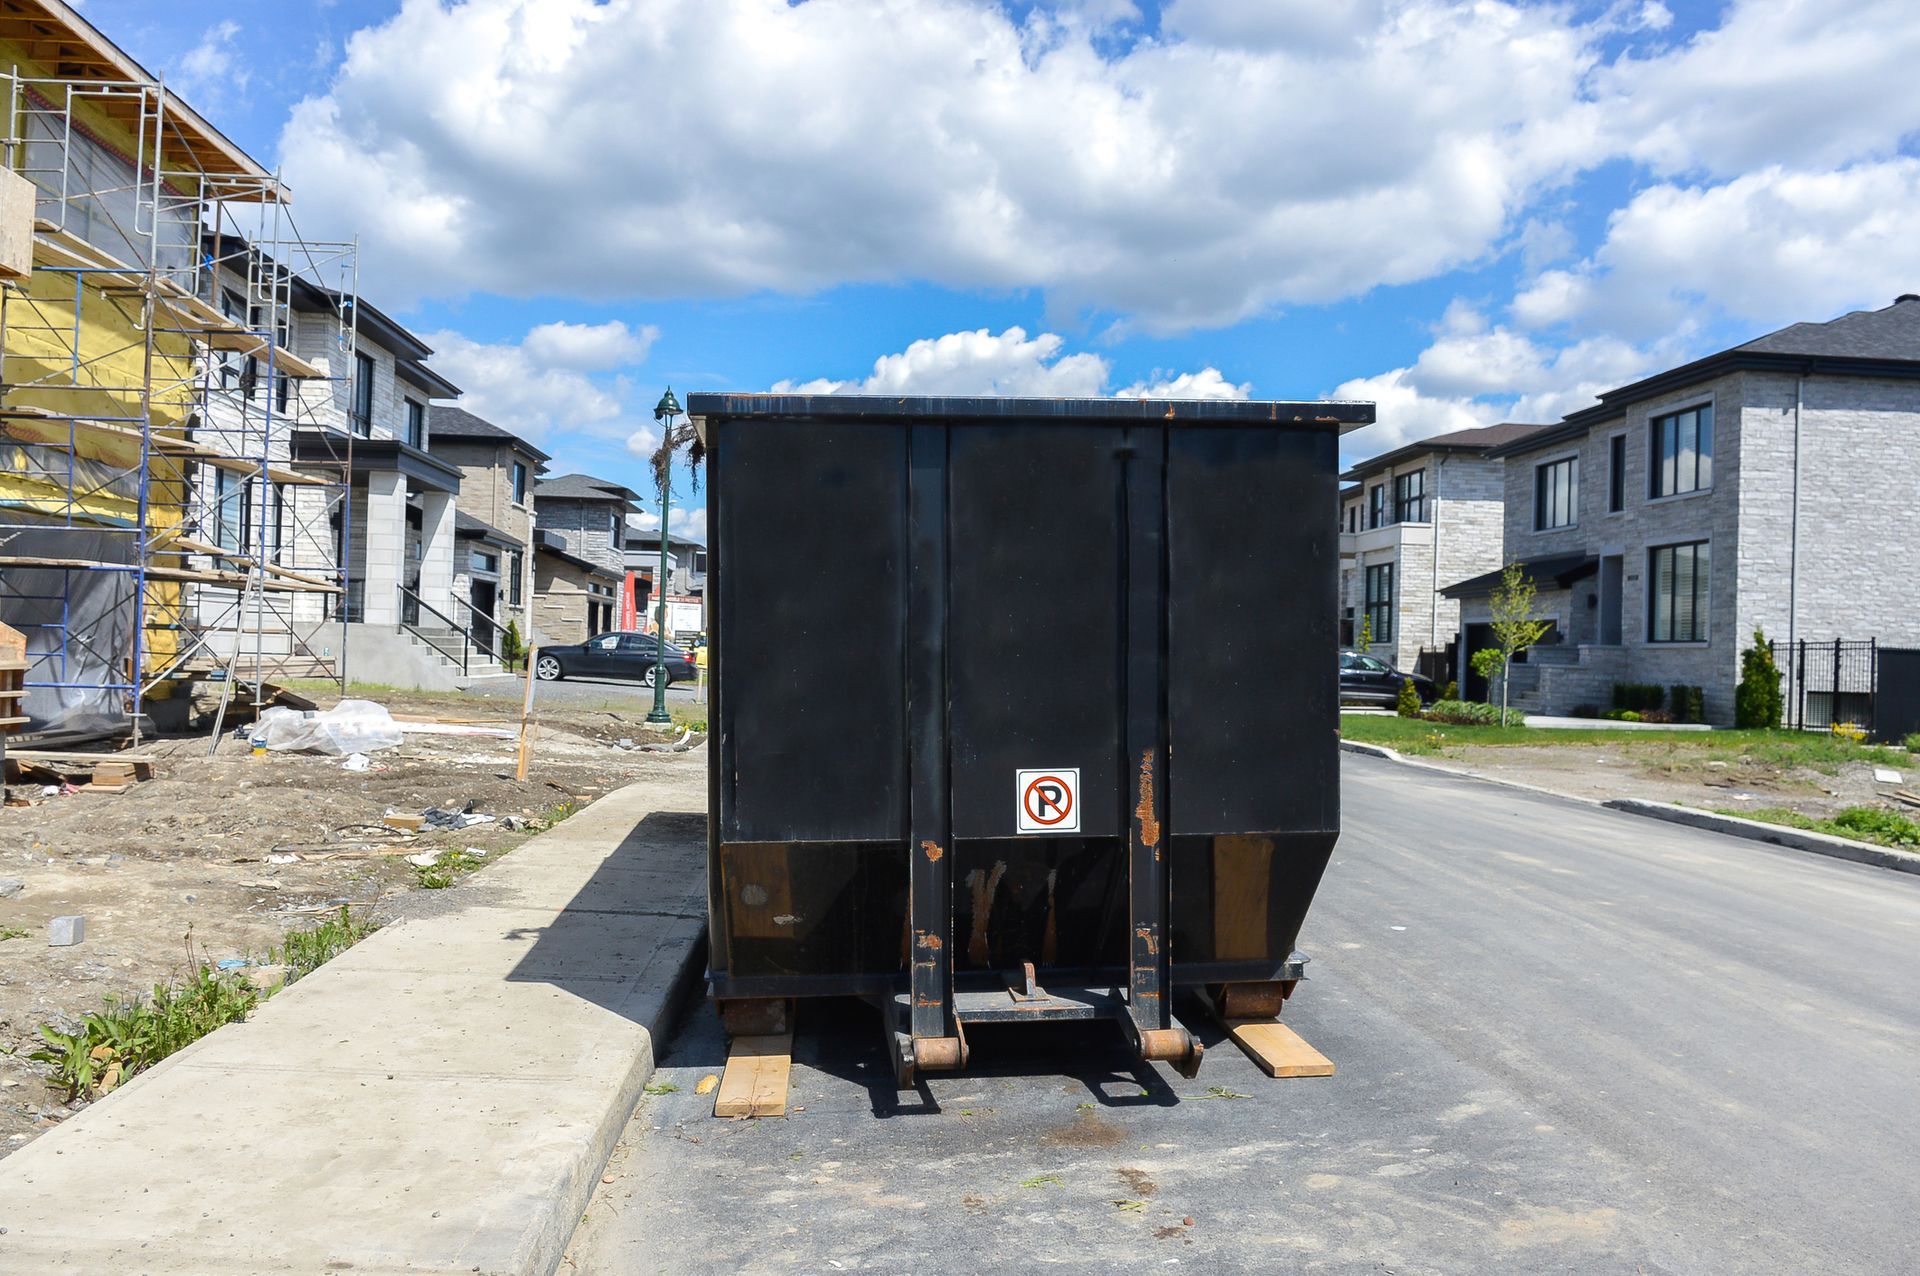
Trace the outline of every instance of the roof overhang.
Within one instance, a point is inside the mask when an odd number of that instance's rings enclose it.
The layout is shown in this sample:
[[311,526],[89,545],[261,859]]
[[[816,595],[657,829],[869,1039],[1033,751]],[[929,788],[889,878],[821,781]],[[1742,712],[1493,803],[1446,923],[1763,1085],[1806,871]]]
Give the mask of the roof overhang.
[[355,477],[378,471],[398,471],[408,478],[411,491],[431,490],[448,494],[458,494],[462,474],[459,469],[394,439],[371,439],[349,436],[338,431],[318,429],[300,429],[293,432],[292,448],[295,464],[330,467],[346,466]]
[[[1538,589],[1568,589],[1577,581],[1598,572],[1598,556],[1589,554],[1570,553],[1523,560],[1519,564],[1524,575],[1532,580]],[[1489,596],[1501,586],[1505,571],[1504,567],[1443,588],[1439,591],[1443,596],[1458,600]]]
[[452,399],[462,395],[462,389],[423,364],[414,360],[400,359],[395,362],[396,377],[424,391],[433,399]]
[[[58,80],[102,85],[160,85],[160,80],[120,49],[63,0],[0,0],[0,40],[20,45],[32,59]],[[287,197],[272,174],[217,129],[174,92],[160,88],[165,109],[163,146],[182,148],[195,170],[209,178],[213,197],[250,202],[268,202]],[[142,126],[140,101],[133,98],[100,98],[91,104],[138,134]]]

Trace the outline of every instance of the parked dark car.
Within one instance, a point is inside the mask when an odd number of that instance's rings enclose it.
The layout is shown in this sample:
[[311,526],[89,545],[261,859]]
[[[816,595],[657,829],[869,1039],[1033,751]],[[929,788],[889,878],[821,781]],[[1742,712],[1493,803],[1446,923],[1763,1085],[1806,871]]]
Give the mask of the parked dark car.
[[[657,655],[656,640],[652,635],[638,632],[613,632],[596,636],[581,644],[540,648],[534,671],[540,680],[555,680],[570,677],[593,677],[633,680],[651,686],[655,676]],[[695,666],[685,653],[669,642],[666,646],[665,672],[668,683],[696,678]]]
[[1437,697],[1437,689],[1431,680],[1419,674],[1403,672],[1374,657],[1349,649],[1340,650],[1339,693],[1341,703],[1361,703],[1391,707],[1397,703],[1403,682],[1410,679],[1422,704],[1429,704]]

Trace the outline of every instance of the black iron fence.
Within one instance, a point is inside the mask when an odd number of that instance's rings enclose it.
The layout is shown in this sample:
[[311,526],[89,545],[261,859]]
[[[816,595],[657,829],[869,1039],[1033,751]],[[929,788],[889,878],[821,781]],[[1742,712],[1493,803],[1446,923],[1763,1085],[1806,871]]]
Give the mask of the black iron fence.
[[1781,672],[1785,702],[1782,725],[1800,729],[1828,730],[1838,722],[1869,729],[1873,728],[1880,648],[1876,640],[1837,640],[1769,643]]

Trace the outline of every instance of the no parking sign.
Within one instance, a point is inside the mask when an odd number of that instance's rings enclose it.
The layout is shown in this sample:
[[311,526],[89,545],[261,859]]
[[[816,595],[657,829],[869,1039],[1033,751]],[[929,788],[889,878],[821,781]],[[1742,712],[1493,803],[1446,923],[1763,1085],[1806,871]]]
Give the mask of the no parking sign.
[[1021,833],[1076,833],[1080,827],[1078,792],[1080,771],[1076,768],[1017,770],[1017,831]]

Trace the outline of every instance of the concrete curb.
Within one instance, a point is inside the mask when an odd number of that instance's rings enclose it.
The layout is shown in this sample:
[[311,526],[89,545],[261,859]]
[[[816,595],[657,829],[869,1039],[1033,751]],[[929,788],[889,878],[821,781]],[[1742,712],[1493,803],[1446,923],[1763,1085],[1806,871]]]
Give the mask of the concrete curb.
[[1920,855],[1826,834],[1663,803],[1632,799],[1613,799],[1601,804],[1610,809],[1802,851],[1909,873],[1920,874]]
[[0,1273],[62,1271],[231,1276],[349,1270],[364,1276],[453,1271],[493,1276],[550,1276],[558,1267],[613,1149],[655,1070],[654,1044],[701,977],[705,927],[704,817],[692,811],[657,812],[658,781],[612,793],[448,893],[449,910],[388,926],[263,1005],[246,1021],[216,1031],[0,1162]]
[[1343,751],[1385,759],[1415,769],[1518,790],[1564,801],[1605,808],[1640,817],[1661,820],[1791,849],[1920,875],[1920,855],[1820,833],[1697,810],[1693,808],[1636,799],[1597,800],[1504,779],[1424,763],[1385,746],[1342,740],[1339,745]]

